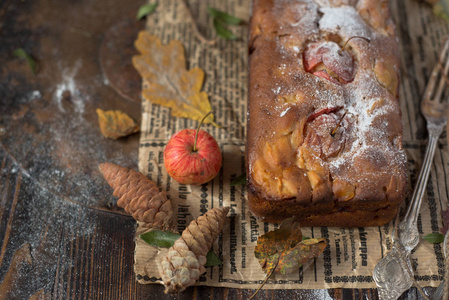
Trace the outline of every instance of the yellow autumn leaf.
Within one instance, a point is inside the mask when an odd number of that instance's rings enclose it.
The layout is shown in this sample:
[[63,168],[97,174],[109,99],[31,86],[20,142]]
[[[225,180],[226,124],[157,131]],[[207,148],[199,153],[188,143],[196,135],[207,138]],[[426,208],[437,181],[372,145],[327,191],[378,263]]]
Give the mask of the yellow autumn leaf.
[[[133,64],[144,80],[142,94],[143,98],[153,103],[169,107],[173,116],[188,118],[199,121],[211,110],[211,106],[206,92],[201,91],[204,80],[204,72],[201,68],[186,69],[186,64],[183,44],[176,40],[170,41],[167,45],[163,45],[158,37],[150,34],[145,31],[141,31],[135,43],[136,48],[142,54],[132,57]],[[212,115],[203,123],[211,123],[217,126],[213,121]]]
[[131,134],[139,131],[139,127],[135,121],[130,117],[126,114],[118,110],[114,110],[104,111],[100,109],[96,110],[98,116],[99,124],[101,132],[105,138],[117,139]]

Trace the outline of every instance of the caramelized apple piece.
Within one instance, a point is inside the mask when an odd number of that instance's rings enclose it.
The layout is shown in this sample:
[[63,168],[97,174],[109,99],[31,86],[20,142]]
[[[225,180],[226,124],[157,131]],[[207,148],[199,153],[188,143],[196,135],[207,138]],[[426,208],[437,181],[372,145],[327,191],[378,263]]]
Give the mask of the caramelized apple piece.
[[322,158],[336,157],[343,147],[345,142],[345,134],[342,133],[347,129],[343,128],[339,128],[333,136],[331,134],[336,127],[341,117],[335,113],[331,112],[332,113],[324,113],[319,115],[310,122],[308,124],[305,134],[305,142],[308,147],[312,148],[317,155]]
[[339,201],[347,201],[351,199],[355,196],[355,187],[351,184],[342,179],[341,179],[336,178],[333,182],[333,192]]
[[254,180],[260,185],[269,180],[272,178],[270,173],[269,171],[269,167],[266,162],[266,161],[262,159],[259,159],[254,162],[251,172],[252,170]]
[[306,175],[305,171],[300,169],[295,166],[292,166],[283,170],[282,181],[282,192],[287,198],[296,197],[301,201],[309,201],[312,197],[312,190],[308,179]]
[[334,83],[339,84],[339,81],[333,77],[330,76],[327,70],[321,70],[313,72],[314,75],[317,76],[321,77],[330,81]]
[[[346,83],[351,82],[354,78],[354,64],[352,56],[346,51],[342,51],[339,45],[330,41],[326,41],[322,42],[311,43],[303,54],[304,67],[306,71],[327,79],[332,81],[331,73],[335,74],[337,78],[334,78],[336,82]],[[323,64],[325,68],[319,64]],[[326,69],[326,72],[322,71]]]
[[357,8],[358,12],[364,21],[372,27],[376,29],[380,30],[384,32],[387,31],[388,7],[388,1],[382,0],[384,1],[360,0],[357,4]]
[[264,152],[264,156],[268,164],[271,168],[275,169],[280,166],[285,168],[289,162],[293,160],[294,151],[293,151],[289,137],[290,136],[283,136],[278,138],[273,141],[267,142],[265,143]]
[[321,182],[321,177],[314,171],[311,171],[307,172],[307,175],[311,185],[312,189],[315,189],[317,185]]
[[299,168],[304,169],[306,169],[305,162],[305,160],[303,156],[302,151],[304,151],[305,148],[303,147],[301,147],[298,152],[296,160],[296,164]]
[[375,101],[367,111],[368,115],[370,116],[378,109],[382,109],[385,105],[386,102],[385,99],[381,98],[380,99]]
[[311,122],[318,117],[324,114],[326,114],[331,113],[340,109],[342,108],[340,107],[326,107],[328,108],[323,108],[316,111],[308,117],[307,122]]
[[394,63],[381,60],[376,60],[375,66],[374,68],[374,72],[379,83],[389,91],[393,95],[396,97],[398,96],[398,86],[399,80],[397,76],[397,72],[394,69]]

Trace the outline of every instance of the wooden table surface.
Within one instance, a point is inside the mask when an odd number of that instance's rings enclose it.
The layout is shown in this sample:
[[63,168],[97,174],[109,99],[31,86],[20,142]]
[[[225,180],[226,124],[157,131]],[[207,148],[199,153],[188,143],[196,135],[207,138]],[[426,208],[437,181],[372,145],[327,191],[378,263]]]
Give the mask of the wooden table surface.
[[[179,295],[164,295],[162,285],[138,285],[133,272],[133,261],[135,221],[115,207],[116,200],[98,170],[98,164],[107,161],[137,169],[139,134],[115,141],[103,138],[99,130],[96,112],[97,108],[123,110],[140,123],[141,111],[139,100],[140,79],[130,65],[129,59],[133,53],[132,44],[138,30],[144,27],[144,21],[135,21],[136,9],[146,1],[123,1],[115,0],[93,1],[64,1],[56,0],[16,1],[9,0],[0,2],[0,274],[0,299],[248,299],[255,291],[223,288],[192,287]],[[262,290],[254,299],[378,299],[376,289],[335,289],[331,290]],[[13,56],[13,50],[23,48],[38,62],[38,72],[34,76],[25,60]],[[412,289],[400,299],[414,299],[418,293]]]

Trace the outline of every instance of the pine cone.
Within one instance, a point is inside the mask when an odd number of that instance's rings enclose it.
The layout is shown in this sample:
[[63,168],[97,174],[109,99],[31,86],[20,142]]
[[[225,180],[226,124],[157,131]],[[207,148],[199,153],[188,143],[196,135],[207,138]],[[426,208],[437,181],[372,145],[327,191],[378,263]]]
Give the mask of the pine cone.
[[101,172],[108,183],[114,190],[113,195],[119,198],[117,205],[133,216],[138,221],[144,222],[146,227],[155,228],[165,230],[170,230],[172,225],[172,218],[173,214],[171,202],[166,196],[164,192],[159,190],[155,183],[150,180],[143,174],[134,170],[123,167],[110,163],[103,163],[98,166]]
[[167,255],[162,260],[159,269],[165,288],[165,293],[176,293],[184,291],[187,287],[193,285],[206,270],[204,266],[207,260],[206,256],[222,229],[226,220],[226,216],[229,211],[229,207],[221,207],[212,209],[202,216],[191,222],[187,228],[183,231],[182,235],[169,250]]

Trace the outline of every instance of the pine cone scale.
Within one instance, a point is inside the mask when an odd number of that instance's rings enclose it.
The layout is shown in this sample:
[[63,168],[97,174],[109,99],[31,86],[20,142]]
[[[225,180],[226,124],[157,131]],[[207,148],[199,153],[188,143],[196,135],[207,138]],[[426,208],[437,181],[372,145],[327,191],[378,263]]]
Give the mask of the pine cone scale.
[[[159,266],[162,279],[165,286],[165,293],[176,293],[184,291],[188,286],[193,285],[206,270],[204,266],[207,260],[206,256],[213,243],[220,233],[226,219],[229,208],[227,207],[210,209],[206,214],[191,222],[187,228],[183,232],[181,236],[169,250],[168,254],[163,259]],[[211,228],[210,222],[215,223]],[[219,224],[218,228],[215,224]]]
[[118,198],[117,205],[133,216],[137,220],[144,223],[144,226],[159,229],[165,229],[170,230],[173,224],[172,220],[173,214],[171,210],[171,201],[166,197],[165,193],[160,191],[156,184],[150,180],[143,174],[134,170],[126,168],[110,163],[104,163],[99,165],[99,169],[108,183],[114,190],[113,195]]
[[[196,253],[202,255],[206,255],[212,245],[213,241],[208,243],[204,237],[204,235],[199,230],[197,225],[195,229],[196,230],[189,230],[189,231],[184,238],[185,239],[188,246]],[[198,235],[194,235],[194,232],[198,233],[196,234]]]

